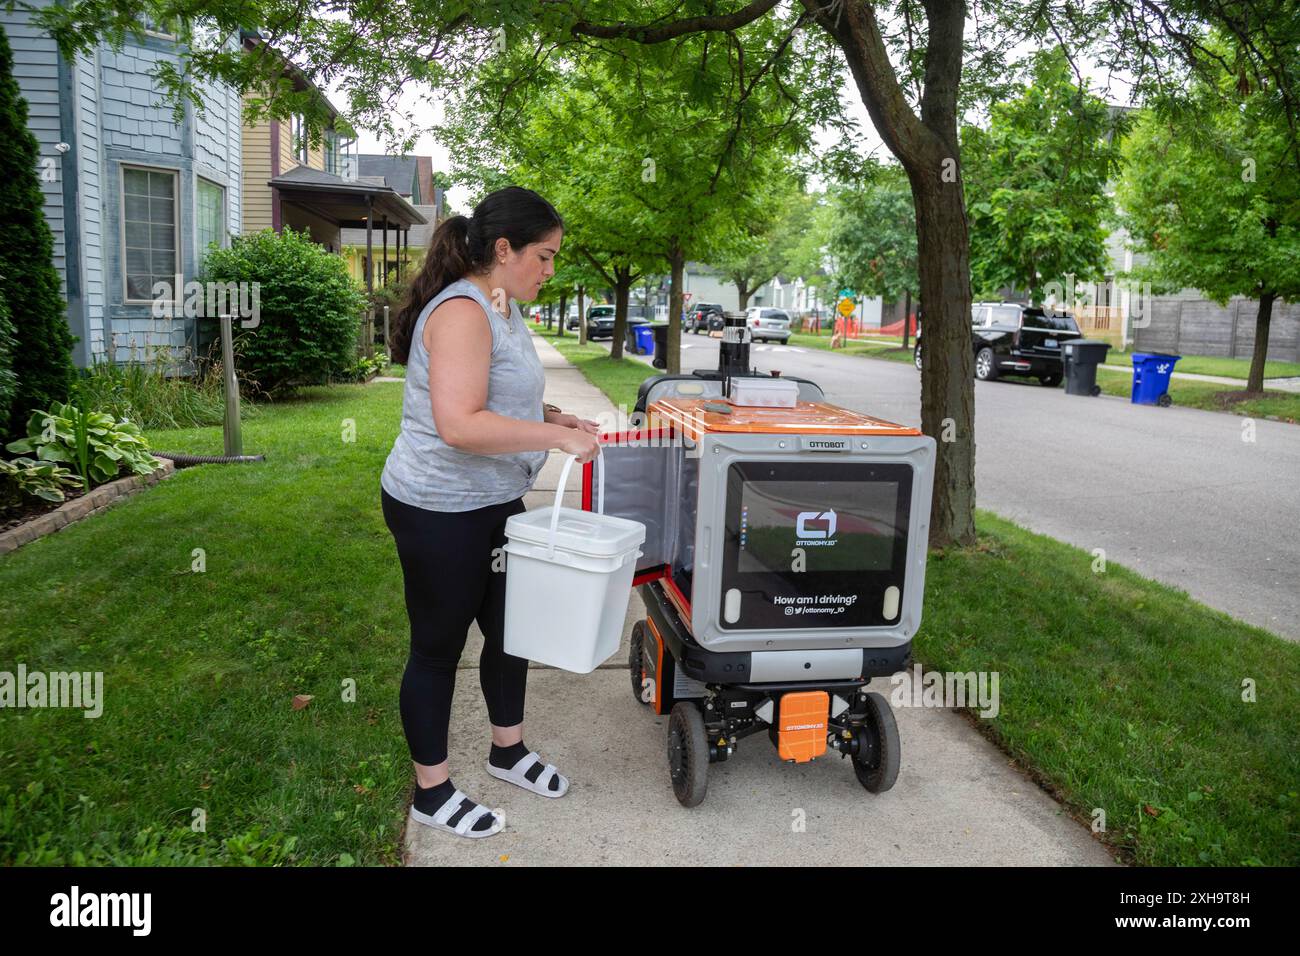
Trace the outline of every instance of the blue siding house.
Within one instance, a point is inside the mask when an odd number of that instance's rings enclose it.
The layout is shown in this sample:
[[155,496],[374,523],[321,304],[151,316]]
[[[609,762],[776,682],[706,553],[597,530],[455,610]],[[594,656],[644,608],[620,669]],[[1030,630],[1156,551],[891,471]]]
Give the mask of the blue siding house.
[[[40,143],[45,214],[54,235],[55,264],[61,276],[71,332],[79,338],[73,360],[82,367],[98,359],[146,358],[157,347],[168,346],[182,355],[199,342],[195,318],[183,316],[184,287],[175,285],[194,279],[210,242],[224,246],[240,231],[242,114],[240,94],[224,84],[202,88],[202,116],[188,102],[179,125],[149,75],[159,61],[177,59],[181,40],[165,29],[152,30],[141,40],[129,37],[120,52],[101,44],[92,54],[65,60],[48,34],[37,28],[28,12],[0,10],[0,19],[14,53],[16,81],[29,105],[29,126]],[[177,298],[175,308],[154,309],[153,288],[157,282],[171,282]],[[34,0],[34,7],[50,6],[55,0]],[[156,317],[155,311],[173,312],[177,315]],[[237,50],[239,37],[227,40]]]

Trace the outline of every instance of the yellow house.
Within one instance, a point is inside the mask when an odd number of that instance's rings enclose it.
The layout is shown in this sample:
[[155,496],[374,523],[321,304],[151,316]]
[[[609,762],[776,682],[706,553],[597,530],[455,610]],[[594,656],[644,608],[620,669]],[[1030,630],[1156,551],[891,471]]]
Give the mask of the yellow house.
[[[365,181],[360,175],[356,141],[332,126],[325,130],[322,143],[313,149],[304,133],[301,116],[286,119],[265,119],[255,124],[244,124],[242,142],[242,196],[241,233],[250,234],[269,228],[279,232],[285,227],[309,232],[313,240],[335,253],[343,252],[342,230],[359,229],[367,253],[363,276],[367,290],[372,290],[376,276],[374,245],[389,241],[396,252],[408,246],[411,227],[427,225],[427,218],[395,190],[382,182]],[[324,94],[286,61],[286,72],[300,90],[314,90],[334,121],[342,117]],[[245,34],[246,46],[262,42],[255,34]]]

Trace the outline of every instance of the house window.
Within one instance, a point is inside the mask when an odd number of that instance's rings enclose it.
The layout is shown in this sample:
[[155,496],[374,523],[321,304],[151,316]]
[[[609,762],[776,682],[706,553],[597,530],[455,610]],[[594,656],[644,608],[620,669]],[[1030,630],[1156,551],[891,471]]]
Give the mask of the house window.
[[308,166],[308,145],[305,124],[301,114],[293,114],[291,121],[291,146],[294,159],[301,165]]
[[156,19],[143,13],[140,18],[140,24],[146,34],[175,40],[177,36],[176,21],[172,18]]
[[173,283],[179,260],[179,230],[177,226],[177,205],[178,175],[175,171],[122,166],[122,194],[121,239],[126,301],[152,301],[154,283],[159,282]]
[[199,261],[208,253],[211,244],[215,243],[219,248],[225,246],[226,232],[224,224],[224,190],[221,186],[199,177],[197,181],[196,200],[197,249]]

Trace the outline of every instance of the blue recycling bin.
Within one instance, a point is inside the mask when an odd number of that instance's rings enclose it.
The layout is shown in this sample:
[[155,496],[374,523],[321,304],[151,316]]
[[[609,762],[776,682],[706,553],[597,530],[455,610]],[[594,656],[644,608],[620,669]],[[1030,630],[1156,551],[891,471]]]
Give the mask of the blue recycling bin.
[[653,353],[655,348],[654,331],[648,324],[635,326],[635,331],[636,351],[640,354],[649,354]]
[[1131,402],[1135,404],[1158,405],[1164,407],[1171,405],[1172,400],[1168,393],[1169,385],[1175,364],[1182,356],[1160,353],[1132,353],[1133,376],[1131,396]]

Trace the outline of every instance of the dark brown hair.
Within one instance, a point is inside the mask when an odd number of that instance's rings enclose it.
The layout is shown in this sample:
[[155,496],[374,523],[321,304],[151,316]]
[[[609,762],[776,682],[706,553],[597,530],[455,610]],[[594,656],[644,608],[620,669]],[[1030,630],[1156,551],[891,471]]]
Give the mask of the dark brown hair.
[[453,282],[472,274],[489,271],[495,242],[504,236],[515,251],[541,239],[556,228],[564,228],[563,220],[551,204],[535,191],[511,185],[490,193],[474,208],[471,219],[461,215],[452,216],[438,225],[430,241],[422,268],[411,282],[407,298],[397,313],[393,334],[391,362],[404,365],[408,361],[414,325],[427,303]]

